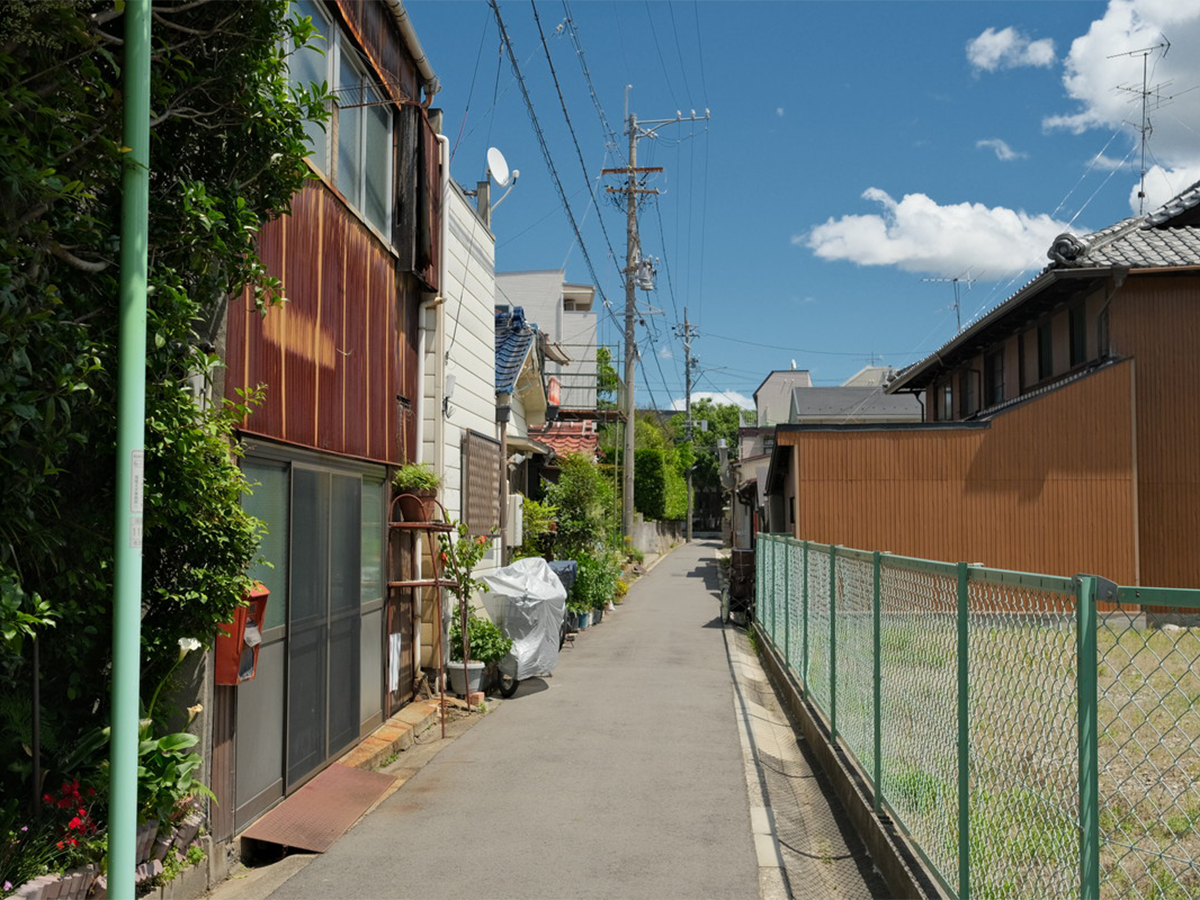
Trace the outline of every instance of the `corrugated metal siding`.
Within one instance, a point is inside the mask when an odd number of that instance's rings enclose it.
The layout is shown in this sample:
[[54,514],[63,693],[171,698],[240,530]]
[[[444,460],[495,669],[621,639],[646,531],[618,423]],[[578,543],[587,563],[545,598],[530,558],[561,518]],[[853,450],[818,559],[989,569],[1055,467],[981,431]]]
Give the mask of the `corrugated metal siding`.
[[260,242],[268,271],[281,273],[288,302],[260,316],[253,311],[248,291],[231,307],[226,352],[231,361],[226,384],[227,396],[236,397],[236,388],[266,384],[266,401],[243,423],[245,432],[340,454],[394,463],[412,457],[410,434],[401,434],[395,396],[416,397],[415,326],[417,291],[411,289],[397,304],[395,259],[373,234],[322,185],[309,184],[294,198],[290,215],[265,226]]
[[1200,439],[1200,324],[1200,277],[1182,275],[1132,276],[1112,301],[1110,316],[1114,352],[1134,356],[1136,371],[1137,458],[1142,585],[1200,588],[1200,466],[1196,463]]
[[1121,363],[995,418],[987,430],[832,432],[781,432],[780,443],[798,445],[800,496],[796,536],[818,541],[934,559],[985,563],[990,566],[1067,576],[1086,570],[1129,584],[1134,575],[1132,447],[1132,364]]
[[385,88],[394,100],[417,100],[419,88],[417,69],[410,55],[405,48],[391,13],[382,2],[364,2],[360,0],[338,0],[337,5],[346,24],[364,49],[369,59],[385,82]]

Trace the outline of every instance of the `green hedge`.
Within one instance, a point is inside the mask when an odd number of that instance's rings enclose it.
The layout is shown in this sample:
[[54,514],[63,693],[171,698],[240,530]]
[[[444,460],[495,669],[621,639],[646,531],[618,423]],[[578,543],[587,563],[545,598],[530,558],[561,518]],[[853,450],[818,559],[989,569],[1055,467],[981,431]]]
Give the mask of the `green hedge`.
[[660,449],[642,449],[635,452],[635,508],[650,520],[679,520],[686,517],[687,507],[687,492],[685,479],[668,460],[666,452]]

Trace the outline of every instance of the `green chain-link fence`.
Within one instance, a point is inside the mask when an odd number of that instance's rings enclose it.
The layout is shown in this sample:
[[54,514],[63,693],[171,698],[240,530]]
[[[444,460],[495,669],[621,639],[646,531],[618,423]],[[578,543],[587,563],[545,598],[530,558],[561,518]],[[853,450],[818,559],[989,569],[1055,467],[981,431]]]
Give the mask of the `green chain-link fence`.
[[1119,587],[1092,576],[1068,579],[900,557],[759,535],[755,616],[758,626],[871,787],[876,809],[891,814],[948,892],[962,898],[1066,897],[1183,900],[1200,896],[1200,591]]

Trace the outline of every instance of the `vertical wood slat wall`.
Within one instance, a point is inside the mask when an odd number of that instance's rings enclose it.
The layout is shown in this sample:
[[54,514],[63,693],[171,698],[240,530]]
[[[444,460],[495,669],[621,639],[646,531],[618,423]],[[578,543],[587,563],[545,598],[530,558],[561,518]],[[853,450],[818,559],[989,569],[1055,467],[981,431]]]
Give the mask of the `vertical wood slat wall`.
[[1193,274],[1166,274],[1158,275],[1131,275],[1114,297],[1109,315],[1113,352],[1135,358],[1135,408],[1137,444],[1137,486],[1141,585],[1200,588],[1200,421],[1200,276]]
[[229,365],[226,381],[226,395],[236,399],[236,389],[265,385],[265,399],[242,424],[246,433],[331,452],[398,465],[413,454],[412,442],[396,409],[396,396],[416,397],[415,322],[415,290],[400,291],[393,257],[355,216],[322,185],[309,184],[293,199],[292,213],[265,226],[259,246],[268,271],[280,273],[288,302],[259,315],[248,290],[230,308],[227,342]]
[[792,464],[800,466],[796,537],[923,558],[980,562],[989,566],[1067,576],[1086,571],[1131,584],[1135,576],[1133,461],[1133,363],[1122,362],[995,417],[989,428],[952,430],[893,429],[864,432],[808,431],[780,432],[779,444],[794,446]]

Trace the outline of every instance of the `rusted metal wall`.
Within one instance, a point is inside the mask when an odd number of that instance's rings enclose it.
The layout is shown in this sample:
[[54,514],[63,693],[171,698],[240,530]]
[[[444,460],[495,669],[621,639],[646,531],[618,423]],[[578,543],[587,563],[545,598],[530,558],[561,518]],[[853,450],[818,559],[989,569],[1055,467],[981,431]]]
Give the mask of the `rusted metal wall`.
[[995,567],[1067,576],[1080,572],[1100,574],[1122,583],[1134,583],[1136,572],[1134,513],[1133,365],[1125,361],[996,417],[987,429],[780,432],[779,444],[794,446],[790,480],[798,476],[796,537],[937,560],[978,562]]
[[412,58],[405,47],[391,13],[383,2],[365,2],[361,0],[338,0],[336,5],[346,25],[363,48],[389,94],[395,100],[419,100],[419,74]]
[[1137,435],[1137,487],[1139,507],[1138,523],[1141,553],[1141,585],[1200,588],[1200,463],[1200,307],[1200,276],[1193,274],[1143,276],[1132,274],[1114,298],[1110,310],[1113,352],[1134,358]]
[[269,272],[280,273],[288,302],[259,316],[248,293],[231,305],[228,320],[226,393],[233,398],[237,389],[265,385],[265,400],[242,424],[246,433],[317,449],[386,463],[399,463],[414,456],[411,420],[400,416],[397,397],[416,397],[416,289],[398,287],[411,279],[396,274],[394,257],[324,185],[309,184],[293,199],[292,214],[265,226],[259,250]]

